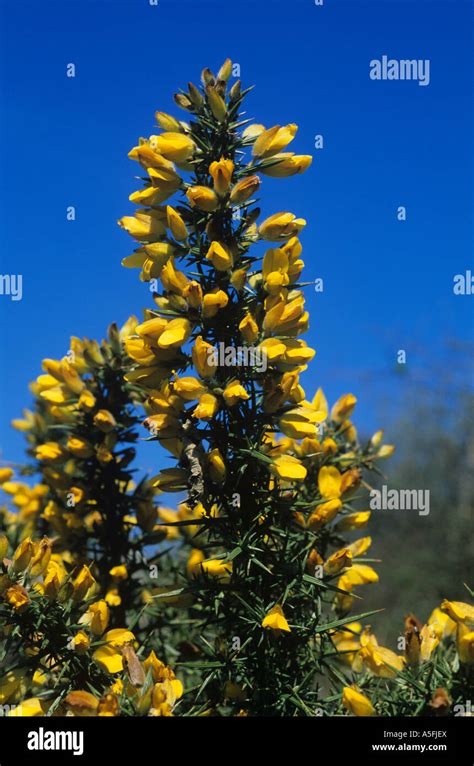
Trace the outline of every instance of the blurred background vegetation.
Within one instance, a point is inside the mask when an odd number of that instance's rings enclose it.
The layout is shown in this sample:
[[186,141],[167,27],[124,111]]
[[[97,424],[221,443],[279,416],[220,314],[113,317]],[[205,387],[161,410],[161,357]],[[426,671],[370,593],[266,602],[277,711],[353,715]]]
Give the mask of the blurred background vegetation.
[[385,484],[391,489],[430,489],[430,514],[422,517],[414,510],[389,510],[373,511],[368,532],[373,538],[372,548],[368,555],[381,559],[381,563],[375,565],[381,580],[377,585],[364,588],[363,609],[384,607],[385,612],[372,618],[372,623],[380,642],[393,648],[398,637],[403,634],[403,617],[412,611],[423,623],[442,599],[469,600],[464,583],[474,586],[474,387],[474,345],[452,340],[445,343],[436,361],[429,357],[413,371],[409,365],[400,365],[392,372],[385,399],[377,403],[379,422],[385,425],[386,441],[396,445],[395,455],[380,465],[386,477],[374,482],[374,487]]

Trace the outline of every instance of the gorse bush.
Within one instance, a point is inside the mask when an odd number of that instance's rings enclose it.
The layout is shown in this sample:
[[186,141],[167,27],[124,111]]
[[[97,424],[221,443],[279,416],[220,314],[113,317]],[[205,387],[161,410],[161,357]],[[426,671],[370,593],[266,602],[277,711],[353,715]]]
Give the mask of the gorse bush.
[[[215,76],[205,68],[200,89],[192,83],[174,101],[189,114],[188,123],[157,111],[158,130],[147,139],[141,139],[128,155],[143,168],[142,186],[129,197],[140,208],[118,221],[137,243],[123,265],[138,269],[152,296],[141,323],[132,317],[120,331],[113,324],[104,343],[74,339],[64,360],[44,360],[44,372],[32,386],[35,408],[13,424],[25,432],[31,462],[19,473],[40,475],[34,487],[4,468],[0,478],[17,511],[2,511],[2,623],[0,703],[16,705],[22,715],[330,715],[348,711],[354,715],[444,713],[471,690],[474,659],[474,606],[445,600],[424,626],[410,615],[399,654],[379,645],[366,620],[360,586],[379,581],[368,554],[372,539],[364,534],[371,512],[360,509],[379,461],[393,453],[380,431],[362,445],[351,418],[357,399],[346,393],[330,408],[321,389],[306,394],[299,379],[316,353],[303,340],[310,319],[305,309],[301,234],[306,222],[291,212],[277,212],[262,221],[258,201],[263,178],[269,185],[309,169],[311,157],[286,151],[297,134],[297,125],[265,127],[243,118],[240,81],[229,87],[232,66],[228,59]],[[159,457],[156,440],[170,457],[156,476],[135,478],[135,444],[143,427],[148,428],[148,455]],[[160,505],[160,494],[180,493],[177,510]]]

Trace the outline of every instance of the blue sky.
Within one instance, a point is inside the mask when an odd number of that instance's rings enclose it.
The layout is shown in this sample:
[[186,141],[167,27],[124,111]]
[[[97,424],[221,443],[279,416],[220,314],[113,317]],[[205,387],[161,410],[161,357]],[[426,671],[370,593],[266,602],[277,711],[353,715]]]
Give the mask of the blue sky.
[[[473,339],[472,296],[453,295],[453,276],[472,267],[472,67],[470,58],[472,2],[342,2],[326,0],[321,8],[311,0],[236,2],[162,0],[152,7],[147,0],[27,1],[0,0],[0,95],[2,106],[0,172],[1,249],[0,274],[23,274],[23,298],[19,302],[0,294],[1,360],[0,459],[21,460],[23,438],[10,430],[9,422],[29,401],[27,383],[38,374],[42,357],[60,357],[67,351],[70,334],[101,338],[109,321],[120,321],[150,305],[150,296],[134,271],[123,269],[119,261],[131,251],[131,240],[115,225],[118,218],[133,211],[127,197],[134,189],[135,167],[126,154],[139,136],[153,133],[155,109],[177,113],[171,95],[190,80],[197,82],[203,65],[215,70],[228,55],[240,65],[243,85],[257,85],[247,101],[248,115],[268,126],[295,122],[301,126],[292,148],[299,153],[313,153],[315,135],[323,134],[324,149],[316,151],[313,166],[305,175],[283,180],[266,178],[262,186],[263,215],[287,209],[309,221],[302,237],[307,280],[323,277],[324,293],[306,295],[313,322],[307,339],[318,351],[304,382],[308,393],[321,384],[332,399],[351,389],[361,401],[356,421],[371,430],[381,422],[373,404],[399,385],[393,373],[398,348],[408,351],[408,370],[414,373],[427,353],[440,361],[444,338]],[[368,62],[385,54],[394,59],[430,59],[430,85],[421,88],[416,82],[371,81]],[[76,221],[66,222],[66,207],[76,206]],[[397,221],[397,207],[407,208],[407,221]],[[76,65],[76,78],[66,78],[67,63]],[[149,466],[158,468],[149,451]]]

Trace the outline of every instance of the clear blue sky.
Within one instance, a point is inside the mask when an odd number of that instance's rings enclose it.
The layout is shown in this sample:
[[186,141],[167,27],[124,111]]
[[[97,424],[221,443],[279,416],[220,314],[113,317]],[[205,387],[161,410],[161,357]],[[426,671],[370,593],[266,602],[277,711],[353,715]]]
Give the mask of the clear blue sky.
[[[324,294],[307,293],[312,322],[308,339],[318,353],[305,382],[307,392],[321,384],[332,398],[351,389],[361,400],[357,420],[370,429],[378,424],[372,405],[394,383],[392,375],[397,349],[407,349],[410,369],[416,369],[420,352],[438,355],[445,336],[473,339],[472,296],[453,296],[453,275],[473,267],[472,204],[472,65],[470,57],[472,10],[471,2],[403,2],[325,0],[321,8],[311,0],[240,2],[160,0],[155,8],[145,0],[41,0],[0,0],[1,174],[1,274],[23,274],[23,300],[15,302],[0,295],[1,322],[0,441],[2,459],[21,459],[22,437],[11,431],[8,423],[29,401],[27,384],[38,372],[42,357],[60,357],[67,351],[69,335],[101,336],[110,320],[122,321],[151,302],[135,271],[122,269],[119,261],[131,251],[131,240],[116,226],[116,220],[134,208],[128,201],[136,168],[126,155],[138,136],[153,133],[155,109],[176,113],[171,94],[190,80],[197,82],[203,65],[216,69],[228,55],[241,66],[243,85],[257,85],[247,102],[248,114],[268,126],[296,121],[301,127],[293,146],[298,153],[313,153],[314,135],[323,134],[325,143],[307,174],[286,180],[265,179],[262,189],[264,215],[287,209],[309,220],[303,239],[307,279],[324,278]],[[369,62],[385,54],[392,58],[431,59],[431,83],[425,88],[413,82],[373,82],[369,77]],[[401,204],[407,207],[407,222],[397,222],[396,211]],[[78,220],[66,222],[66,207],[74,204]],[[76,78],[66,78],[66,64],[76,64]]]

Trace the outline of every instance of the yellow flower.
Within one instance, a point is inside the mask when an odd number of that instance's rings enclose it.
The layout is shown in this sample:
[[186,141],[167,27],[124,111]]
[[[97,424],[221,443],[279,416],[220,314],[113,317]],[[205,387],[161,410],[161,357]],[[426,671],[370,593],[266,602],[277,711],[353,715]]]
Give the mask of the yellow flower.
[[430,658],[433,652],[439,644],[440,640],[433,626],[425,624],[420,632],[420,657],[422,661],[428,661]]
[[270,468],[271,473],[284,481],[303,481],[306,477],[307,471],[303,464],[295,457],[288,455],[282,455],[282,456],[275,458]]
[[163,268],[175,252],[175,248],[168,243],[160,242],[145,245],[137,249],[133,255],[127,257],[122,260],[122,265],[127,268],[142,268],[141,279],[144,281],[150,281],[150,279],[160,277]]
[[457,626],[456,641],[460,662],[465,664],[472,665],[474,664],[474,629],[460,621]]
[[204,186],[194,186],[187,189],[186,194],[192,207],[196,207],[206,212],[212,212],[219,206],[219,200],[214,191]]
[[30,698],[23,700],[8,713],[8,717],[43,717],[46,715],[49,705],[46,701],[35,697],[36,698]]
[[102,635],[107,628],[109,622],[110,612],[109,608],[105,600],[102,599],[89,605],[88,609],[79,622],[86,624],[95,636]]
[[203,296],[203,292],[200,283],[194,280],[190,280],[187,285],[182,292],[182,296],[186,301],[189,306],[196,309],[202,305]]
[[140,144],[132,148],[128,154],[128,157],[133,160],[138,161],[144,169],[154,168],[158,169],[163,173],[163,177],[168,180],[172,179],[174,172],[174,167],[173,163],[166,159],[152,148],[149,141],[142,140]]
[[352,413],[356,404],[357,400],[354,395],[349,393],[342,396],[333,406],[331,413],[331,418],[337,422],[341,422],[347,419]]
[[224,196],[227,192],[230,186],[234,168],[234,164],[232,160],[222,158],[218,161],[212,162],[209,167],[209,173],[213,179],[214,189],[219,196]]
[[279,163],[261,169],[262,173],[267,176],[283,178],[304,172],[311,164],[313,158],[309,155],[296,155],[290,152],[291,153],[280,153],[273,156],[274,160],[279,160]]
[[372,538],[369,536],[358,539],[346,547],[351,552],[353,557],[357,558],[366,553],[370,547],[372,543]]
[[13,477],[14,473],[14,471],[10,468],[0,468],[0,485],[1,485],[8,481]]
[[202,336],[197,336],[192,351],[192,358],[194,366],[201,377],[206,378],[214,377],[216,369],[215,365],[209,364],[209,360],[215,349],[212,345],[203,340]]
[[259,227],[259,234],[262,239],[274,242],[283,242],[298,234],[306,224],[306,220],[297,218],[293,214],[286,212],[279,212],[266,219]]
[[166,681],[170,683],[175,699],[179,699],[183,694],[184,689],[181,681],[177,679],[173,670],[158,659],[154,651],[151,651],[148,657],[144,660],[143,665],[146,672],[151,671],[152,678],[155,684],[160,684]]
[[258,336],[259,332],[258,326],[253,316],[248,312],[239,324],[239,329],[242,335],[246,342],[250,344],[254,342]]
[[228,582],[230,579],[232,571],[232,563],[221,559],[211,559],[205,560],[201,563],[202,570],[209,576],[222,582]]
[[104,433],[108,433],[112,431],[116,428],[117,424],[115,419],[111,412],[104,409],[100,409],[94,416],[93,421],[96,427]]
[[435,608],[428,619],[428,623],[432,628],[437,636],[441,639],[451,635],[456,631],[456,623],[449,615],[437,608]]
[[206,259],[211,261],[215,269],[219,271],[226,271],[232,268],[233,264],[233,256],[229,248],[225,245],[217,241],[212,241],[210,246],[206,255]]
[[219,94],[215,88],[210,82],[206,86],[206,93],[208,102],[212,112],[214,116],[218,122],[223,122],[226,116],[227,111],[226,104],[223,98]]
[[333,455],[337,454],[338,446],[335,440],[329,437],[328,437],[323,440],[322,446],[322,450],[324,455]]
[[213,418],[219,408],[219,403],[217,398],[211,394],[207,393],[199,397],[199,402],[192,414],[196,419],[209,420]]
[[160,274],[160,278],[164,288],[169,291],[176,293],[178,295],[182,296],[184,292],[189,286],[189,281],[185,274],[175,268],[174,258],[170,257],[166,264],[162,267]]
[[182,241],[186,240],[188,236],[188,232],[185,224],[182,218],[176,210],[170,206],[166,207],[167,220],[167,224],[172,233],[174,238],[178,241]]
[[15,669],[17,670],[10,671],[5,675],[0,678],[0,704],[5,704],[19,692],[23,684],[25,678],[26,672],[24,669]]
[[77,437],[69,436],[66,445],[66,449],[70,452],[76,457],[82,458],[86,458],[90,457],[94,454],[94,450],[91,444],[87,440]]
[[30,574],[35,577],[44,573],[50,563],[52,548],[52,540],[46,537],[38,542],[34,543],[34,551],[30,563],[31,565]]
[[191,138],[179,132],[166,132],[159,135],[150,137],[150,146],[152,150],[160,154],[168,160],[179,163],[183,163],[190,159],[195,151],[195,145]]
[[262,124],[255,124],[255,123],[247,126],[244,130],[242,134],[243,138],[257,138],[261,133],[265,131],[265,126]]
[[225,307],[228,303],[228,295],[222,290],[216,287],[204,295],[203,300],[202,316],[206,318],[212,318],[217,314],[219,310]]
[[127,569],[125,565],[116,565],[109,570],[109,574],[116,580],[123,580],[127,579],[128,575]]
[[240,383],[236,378],[227,384],[224,390],[223,395],[224,400],[228,407],[234,406],[238,404],[240,400],[248,400],[250,397],[246,390]]
[[230,279],[230,282],[237,292],[241,292],[243,290],[246,283],[248,267],[244,267],[246,268],[241,268],[233,271]]
[[60,462],[64,459],[66,454],[61,446],[55,442],[46,442],[35,448],[35,455],[37,459],[43,462],[52,463]]
[[255,175],[251,175],[244,178],[235,184],[231,191],[230,198],[231,203],[237,205],[249,200],[258,190],[260,185],[260,178]]
[[19,584],[15,584],[8,589],[5,594],[5,599],[9,605],[13,607],[16,611],[20,612],[29,604],[30,600],[27,592],[25,588]]
[[304,262],[300,257],[302,250],[302,246],[298,237],[294,236],[288,240],[285,244],[282,244],[281,249],[288,255],[289,261],[289,267],[288,271],[291,282],[295,281],[300,275],[304,266]]
[[298,128],[296,124],[290,124],[283,127],[277,125],[267,130],[263,130],[259,135],[253,146],[252,155],[260,159],[267,158],[279,153],[283,149],[293,140]]
[[224,460],[220,451],[218,448],[214,448],[208,453],[209,471],[211,480],[215,483],[222,483],[225,481],[227,472]]
[[186,470],[178,468],[171,468],[169,469],[164,469],[155,477],[150,480],[152,485],[153,486],[167,492],[181,491],[187,487],[188,473]]
[[289,269],[289,259],[287,254],[281,249],[272,249],[267,250],[263,259],[262,272],[264,280],[264,289],[271,295],[275,295],[279,293],[283,287],[289,284],[288,267]]
[[342,503],[338,498],[334,498],[318,505],[310,516],[307,524],[308,528],[314,531],[318,530],[322,526],[333,520],[342,507]]
[[81,393],[78,403],[79,408],[87,411],[93,409],[96,403],[96,399],[92,392],[86,390]]
[[120,605],[122,601],[118,588],[114,587],[108,589],[105,596],[105,600],[107,604],[111,607],[116,607]]
[[[161,317],[153,317],[136,326],[136,333],[141,337],[147,340],[153,341],[157,341],[166,329],[168,323],[167,320]],[[128,351],[128,344],[126,344],[127,349]]]
[[355,512],[347,515],[338,522],[337,526],[337,530],[341,532],[351,531],[365,528],[371,516],[371,511],[365,511],[363,512]]
[[371,634],[369,629],[365,629],[360,638],[361,647],[353,667],[357,671],[364,665],[378,677],[389,678],[395,677],[399,671],[403,670],[405,661],[403,657],[396,654],[389,649],[379,646],[375,636]]
[[35,551],[34,545],[30,537],[26,537],[20,544],[15,551],[13,558],[13,563],[12,567],[14,572],[22,572],[28,567]]
[[462,622],[466,623],[470,625],[474,625],[474,606],[463,602],[445,600],[444,599],[441,605],[441,610],[450,616],[449,617],[457,623]]
[[163,220],[163,214],[156,210],[142,209],[135,212],[134,216],[124,216],[118,222],[119,226],[129,233],[132,237],[138,241],[152,242],[163,238],[166,233],[166,227]]
[[123,671],[123,659],[121,650],[126,644],[134,642],[135,638],[134,634],[129,630],[121,628],[117,628],[109,631],[104,636],[105,644],[97,649],[93,654],[93,659],[107,671],[112,674]]
[[[299,334],[305,330],[307,322],[307,312],[304,311],[304,298],[301,292],[293,292],[290,299],[276,297],[271,299],[273,304],[269,304],[267,298],[266,305],[266,311],[263,326],[267,333],[276,331],[280,334],[290,335]],[[285,346],[291,349],[291,342],[285,342]],[[310,359],[303,357],[302,364]]]
[[352,493],[360,485],[361,477],[361,472],[359,468],[356,468],[345,471],[342,475],[340,489],[341,495],[346,495]]
[[147,165],[147,170],[151,183],[148,183],[144,188],[133,193],[129,196],[129,200],[136,204],[143,205],[158,205],[163,202],[176,192],[181,187],[181,178],[176,173],[172,164],[155,154],[154,156],[159,158],[163,164],[167,164],[156,167],[157,163],[152,163],[156,166]]
[[186,401],[192,401],[197,399],[207,392],[207,387],[200,381],[196,378],[191,376],[178,378],[173,382],[173,391]]
[[378,582],[379,579],[377,574],[373,568],[365,564],[357,564],[359,563],[351,565],[353,566],[345,572],[339,580],[338,586],[345,590],[345,583],[350,586],[366,584]]
[[287,436],[294,439],[298,439],[316,437],[317,433],[316,423],[321,422],[325,417],[324,413],[320,412],[303,402],[302,405],[292,410],[287,411],[279,420],[279,426],[281,431]]
[[376,457],[380,459],[387,458],[391,456],[395,450],[395,446],[393,445],[382,445],[376,454]]
[[201,550],[197,549],[193,549],[190,554],[187,564],[187,574],[189,578],[193,578],[201,574],[201,565],[205,558],[204,554]]
[[320,494],[325,498],[332,499],[340,497],[341,493],[342,476],[339,471],[335,466],[322,466],[319,471],[318,476],[318,486]]
[[343,706],[353,715],[358,716],[371,716],[375,714],[375,710],[368,697],[361,693],[359,689],[354,684],[350,687],[344,687],[342,697]]
[[44,594],[48,599],[52,600],[57,597],[61,587],[65,581],[67,576],[67,573],[62,563],[56,560],[51,560],[49,563],[43,578],[43,582]]
[[8,550],[9,546],[8,538],[4,535],[0,535],[0,563],[6,555]]
[[79,601],[83,600],[90,589],[96,582],[90,571],[89,567],[87,565],[83,565],[81,569],[72,584],[72,600]]
[[191,323],[186,319],[178,318],[167,323],[165,331],[160,336],[157,342],[159,347],[164,349],[171,348],[176,348],[182,346],[190,336],[192,329]]
[[324,573],[329,576],[332,576],[339,573],[341,570],[351,566],[352,564],[352,552],[347,548],[343,548],[332,554],[326,561],[324,565]]
[[347,623],[344,627],[337,631],[331,636],[332,640],[336,647],[339,654],[338,659],[352,667],[353,662],[360,647],[358,635],[361,631],[362,627],[360,623],[356,622]]
[[179,132],[182,130],[182,127],[178,120],[172,116],[164,112],[160,111],[155,111],[155,117],[157,121],[160,126],[164,131]]
[[278,603],[275,606],[271,608],[262,621],[261,626],[264,628],[268,628],[274,631],[292,632],[285,617],[282,607]]
[[87,634],[83,631],[79,631],[71,640],[71,648],[78,654],[82,654],[86,653],[90,646],[90,640]]

